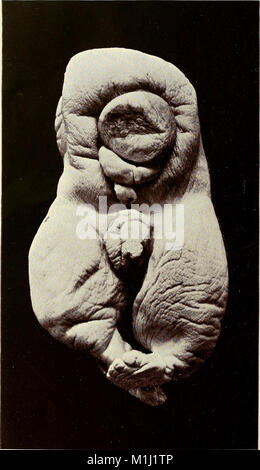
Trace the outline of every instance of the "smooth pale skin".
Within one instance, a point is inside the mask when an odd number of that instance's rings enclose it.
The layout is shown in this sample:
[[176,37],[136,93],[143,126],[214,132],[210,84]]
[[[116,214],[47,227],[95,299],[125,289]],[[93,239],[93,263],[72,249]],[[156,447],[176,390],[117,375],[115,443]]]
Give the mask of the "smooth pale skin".
[[[226,304],[228,280],[226,258],[221,234],[210,197],[208,169],[201,140],[195,91],[186,78],[177,68],[161,59],[136,51],[116,48],[86,51],[73,57],[66,70],[62,96],[57,109],[56,126],[58,146],[64,159],[64,170],[58,185],[57,196],[33,241],[29,256],[29,268],[32,305],[39,322],[57,339],[70,347],[88,352],[96,357],[99,365],[109,380],[149,405],[155,406],[164,403],[166,396],[159,385],[191,374],[206,360],[215,346]],[[184,206],[184,245],[178,250],[167,250],[167,240],[155,238],[156,216],[148,225],[145,210],[130,208],[132,201],[139,204],[160,204],[162,213],[168,203],[175,209],[176,203]],[[124,203],[128,208],[120,208],[108,216],[101,214],[101,221],[107,220],[106,230],[93,224],[93,215],[87,216],[88,236],[83,240],[76,235],[76,228],[79,221],[77,210],[80,205],[90,203],[98,214],[98,196],[107,196],[108,205]],[[118,321],[132,303],[132,327],[137,341],[146,349],[146,353],[133,349],[118,332]],[[143,262],[147,264],[139,290],[134,294],[130,287],[135,281],[135,273],[142,270]],[[136,230],[144,227],[144,232],[135,240],[127,239],[126,233],[129,228]],[[168,230],[176,231],[175,221],[165,217]],[[142,234],[150,228],[152,236],[148,239]]]

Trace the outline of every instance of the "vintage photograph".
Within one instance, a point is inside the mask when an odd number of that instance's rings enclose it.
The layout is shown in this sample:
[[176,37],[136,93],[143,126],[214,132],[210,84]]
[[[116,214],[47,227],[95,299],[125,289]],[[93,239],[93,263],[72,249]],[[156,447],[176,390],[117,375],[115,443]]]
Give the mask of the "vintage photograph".
[[[177,450],[258,449],[258,25],[258,2],[162,1],[2,1],[3,30],[2,273],[2,449],[54,449],[95,451],[88,464],[122,465],[118,452],[136,451],[132,464],[170,464]],[[114,461],[105,461],[98,451],[109,451]],[[162,449],[167,457],[163,463],[159,455]]]

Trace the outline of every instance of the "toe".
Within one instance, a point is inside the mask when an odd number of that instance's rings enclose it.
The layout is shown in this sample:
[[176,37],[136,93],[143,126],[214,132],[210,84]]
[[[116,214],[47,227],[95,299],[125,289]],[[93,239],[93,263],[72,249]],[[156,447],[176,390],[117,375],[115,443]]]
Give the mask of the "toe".
[[126,352],[122,357],[123,360],[127,366],[132,367],[140,367],[146,364],[145,358],[146,356],[145,354],[138,351],[132,350],[133,351]]
[[115,375],[116,375],[124,370],[125,366],[124,362],[120,359],[118,358],[117,360],[116,358],[110,366],[108,370],[107,375],[108,377],[112,377]]

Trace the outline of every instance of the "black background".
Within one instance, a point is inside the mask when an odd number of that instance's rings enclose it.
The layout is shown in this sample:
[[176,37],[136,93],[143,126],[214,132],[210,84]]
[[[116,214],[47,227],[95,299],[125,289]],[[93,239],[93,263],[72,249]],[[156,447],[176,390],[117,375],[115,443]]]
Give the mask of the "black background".
[[[3,108],[3,297],[2,334],[3,364],[2,390],[3,410],[3,448],[130,449],[256,448],[257,444],[258,292],[257,266],[258,260],[257,232],[258,170],[258,2],[37,2],[3,2],[4,49]],[[30,302],[27,268],[28,251],[32,240],[55,195],[57,182],[62,170],[62,162],[57,151],[53,126],[56,105],[60,95],[65,67],[71,55],[89,48],[111,46],[129,47],[159,56],[175,64],[186,74],[197,90],[203,139],[211,175],[213,201],[221,227],[227,251],[230,275],[230,296],[220,339],[212,356],[199,372],[184,382],[168,386],[168,402],[157,409],[147,407],[107,382],[99,372],[93,360],[81,353],[71,351],[51,338],[37,323]]]

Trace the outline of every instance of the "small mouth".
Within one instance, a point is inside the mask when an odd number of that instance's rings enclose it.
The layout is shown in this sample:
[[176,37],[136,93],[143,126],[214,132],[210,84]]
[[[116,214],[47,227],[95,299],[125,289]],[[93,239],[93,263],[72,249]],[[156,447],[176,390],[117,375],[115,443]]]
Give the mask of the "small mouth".
[[99,161],[105,175],[115,183],[127,186],[137,186],[143,184],[152,180],[156,178],[161,171],[161,165],[153,166],[145,166],[137,165],[130,163],[123,159],[113,151],[103,146],[99,150]]

